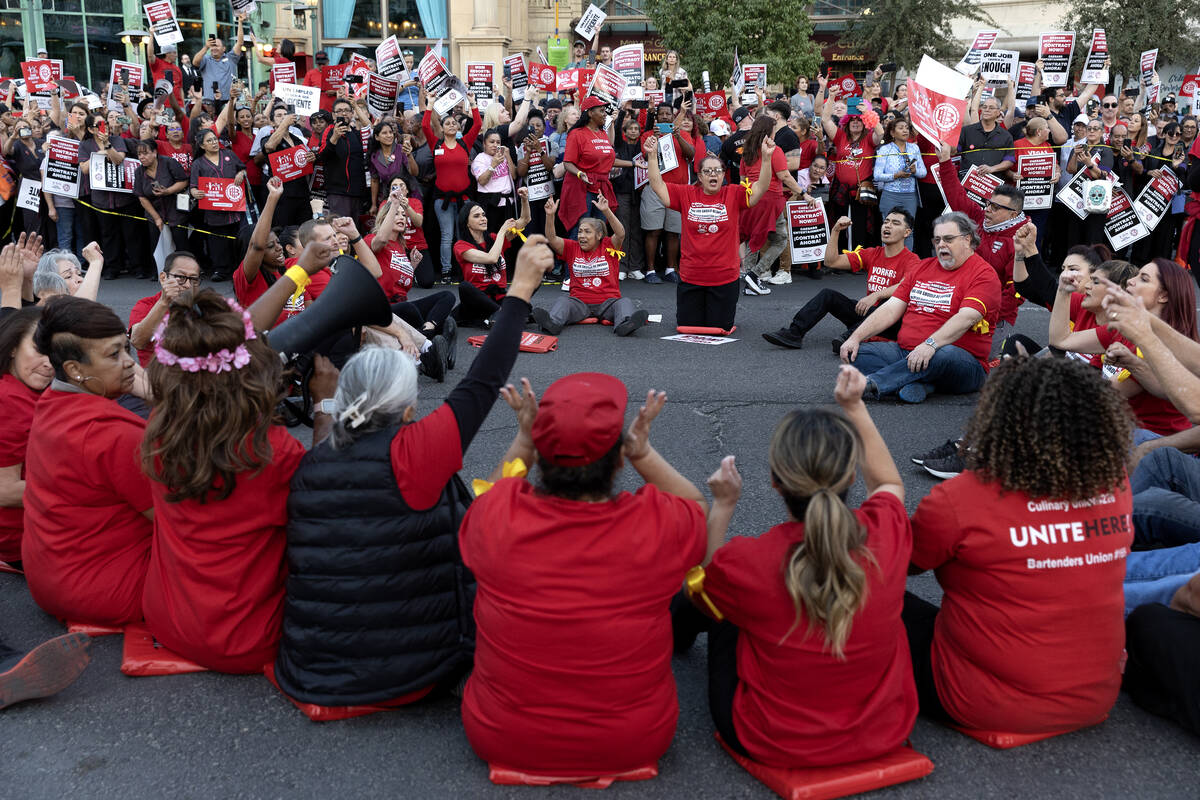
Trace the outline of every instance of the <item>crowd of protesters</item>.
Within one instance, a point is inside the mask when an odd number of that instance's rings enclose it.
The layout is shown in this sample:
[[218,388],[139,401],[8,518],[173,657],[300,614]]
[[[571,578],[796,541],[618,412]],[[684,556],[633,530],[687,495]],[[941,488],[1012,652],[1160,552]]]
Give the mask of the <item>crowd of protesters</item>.
[[[1200,158],[1195,116],[1178,116],[1172,95],[1142,114],[1143,99],[1083,85],[1076,94],[1039,86],[1024,106],[976,81],[958,149],[919,136],[900,87],[884,97],[882,68],[867,75],[861,94],[845,97],[825,75],[797,80],[793,96],[730,96],[728,117],[697,114],[686,66],[671,52],[653,83],[670,89],[657,107],[627,100],[610,120],[599,97],[503,91],[481,114],[472,98],[441,114],[420,85],[380,116],[343,86],[307,119],[260,87],[254,95],[234,77],[240,51],[212,38],[187,67],[205,79],[190,84],[167,47],[149,66],[176,76],[161,95],[118,88],[123,113],[104,114],[52,92],[48,111],[11,96],[0,117],[2,151],[22,178],[44,178],[46,136],[67,136],[116,165],[137,158],[135,191],[45,195],[41,212],[14,214],[14,239],[0,253],[0,558],[46,612],[71,623],[146,626],[164,648],[208,670],[266,676],[307,708],[383,710],[454,692],[472,748],[491,766],[552,781],[651,776],[674,738],[678,707],[670,660],[706,631],[712,719],[727,747],[773,767],[832,766],[883,757],[905,744],[918,713],[961,729],[1047,736],[1101,723],[1124,686],[1137,703],[1200,734],[1200,471],[1190,454],[1200,450],[1200,365],[1195,284]],[[726,537],[742,483],[731,455],[708,478],[712,501],[653,448],[649,432],[667,397],[651,390],[626,424],[629,389],[612,375],[578,372],[544,388],[507,384],[527,324],[559,336],[568,325],[598,319],[626,337],[649,322],[620,282],[674,283],[679,327],[732,331],[739,297],[766,294],[800,270],[816,280],[832,271],[867,271],[867,294],[858,299],[825,289],[767,341],[796,349],[827,312],[842,322],[834,411],[798,409],[777,423],[768,454],[780,521],[761,535]],[[1060,181],[1081,168],[1116,174],[1133,194],[1160,170],[1175,171],[1184,188],[1152,235],[1112,252],[1097,221],[1025,208],[1015,154],[1044,147],[1057,154]],[[886,396],[917,405],[933,393],[981,393],[967,430],[913,461],[945,480],[907,514],[902,479],[866,404]],[[327,313],[321,299],[344,275],[369,274],[391,310],[391,323],[344,326],[285,367],[271,345],[272,330]],[[62,688],[87,665],[88,639],[76,632],[23,655],[0,645],[0,707]],[[517,432],[503,458],[472,494],[458,475],[465,454],[498,397],[516,412]],[[824,205],[831,226],[822,263],[789,264],[785,200]],[[488,336],[446,401],[418,420],[419,375],[442,382],[456,366],[458,325],[486,327]],[[125,273],[159,282],[124,321],[99,300],[103,280]],[[248,198],[247,212],[199,208],[201,177],[232,180]],[[276,417],[292,397],[311,418],[314,445],[307,451]],[[1025,302],[1047,308],[1046,346],[1011,331]],[[945,593],[940,609],[905,591],[905,575],[932,569]],[[311,175],[273,175],[270,154],[295,148]],[[980,203],[963,186],[967,170],[1001,179]],[[533,295],[552,277],[570,294],[535,308]],[[607,58],[597,41],[574,48],[578,66]],[[633,493],[613,490],[626,464],[645,484]],[[851,509],[846,494],[861,471],[868,499]],[[202,285],[231,280],[232,299]]]

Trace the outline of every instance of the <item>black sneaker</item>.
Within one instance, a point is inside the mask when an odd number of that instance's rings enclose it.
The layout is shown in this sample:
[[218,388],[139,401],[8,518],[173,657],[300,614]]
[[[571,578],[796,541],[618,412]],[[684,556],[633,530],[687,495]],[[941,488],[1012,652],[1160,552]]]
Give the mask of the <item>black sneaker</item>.
[[926,453],[911,457],[912,464],[920,465],[924,465],[926,461],[935,460],[941,460],[958,453],[958,441],[951,439],[936,448]]
[[804,336],[795,334],[790,328],[782,328],[774,332],[764,333],[761,336],[767,341],[778,346],[794,349],[802,349]]
[[214,283],[218,283],[227,281],[228,277],[224,273],[219,271],[215,271],[211,276],[210,280]]
[[922,466],[933,476],[944,480],[958,476],[965,467],[963,460],[957,450],[954,454],[941,459],[926,459]]
[[556,325],[551,319],[549,313],[545,308],[535,307],[532,310],[531,315],[536,323],[543,332],[556,336],[560,334],[562,330],[562,326]]
[[457,342],[458,329],[457,324],[452,316],[447,316],[442,327],[442,336],[446,340],[447,348],[447,354],[446,359],[447,369],[454,369],[456,364]]
[[618,336],[627,336],[646,324],[648,319],[648,311],[641,309],[635,311],[633,314],[623,320],[614,327],[614,334]]
[[440,383],[445,381],[447,362],[447,346],[446,339],[441,335],[435,335],[431,340],[431,346],[421,354],[420,363],[425,375]]
[[757,277],[752,273],[746,273],[743,277],[743,281],[745,285],[744,294],[761,296],[770,294],[771,290],[761,284]]
[[0,709],[21,701],[50,696],[64,689],[76,680],[90,662],[90,652],[91,638],[86,634],[74,633],[55,637],[33,649],[12,666],[0,674]]

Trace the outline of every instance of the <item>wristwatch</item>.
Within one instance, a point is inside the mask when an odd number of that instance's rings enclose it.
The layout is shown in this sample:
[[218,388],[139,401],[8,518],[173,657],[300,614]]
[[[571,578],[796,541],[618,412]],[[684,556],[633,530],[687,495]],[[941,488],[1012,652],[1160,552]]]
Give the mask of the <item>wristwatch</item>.
[[315,405],[315,411],[321,413],[332,416],[334,412],[334,400],[327,398],[322,400]]
[[938,349],[938,345],[932,336],[924,340],[923,344],[928,345],[936,351]]

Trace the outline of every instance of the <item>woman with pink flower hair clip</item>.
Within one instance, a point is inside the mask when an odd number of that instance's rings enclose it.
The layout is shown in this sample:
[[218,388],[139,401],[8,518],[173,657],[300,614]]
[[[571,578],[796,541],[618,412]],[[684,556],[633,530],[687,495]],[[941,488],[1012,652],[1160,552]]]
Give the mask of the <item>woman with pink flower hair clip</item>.
[[143,609],[150,632],[167,648],[205,667],[226,673],[257,673],[274,658],[279,636],[284,594],[288,483],[306,450],[274,418],[283,385],[281,363],[277,354],[256,334],[248,311],[210,290],[176,295],[153,337],[155,357],[147,371],[156,401],[142,447],[142,466],[150,477],[155,513],[154,541],[143,597]]

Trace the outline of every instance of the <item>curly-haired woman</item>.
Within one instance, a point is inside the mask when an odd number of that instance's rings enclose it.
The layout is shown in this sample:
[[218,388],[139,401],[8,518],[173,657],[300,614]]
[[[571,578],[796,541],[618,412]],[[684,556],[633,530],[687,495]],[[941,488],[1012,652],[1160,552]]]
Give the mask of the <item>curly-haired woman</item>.
[[945,594],[940,609],[908,593],[903,614],[908,633],[921,712],[933,719],[970,728],[1026,733],[1063,731],[1097,723],[1107,715],[1120,689],[1124,638],[1122,588],[1127,552],[1132,542],[1131,499],[1125,467],[1134,423],[1126,403],[1091,367],[1074,359],[1008,359],[992,370],[962,444],[967,470],[933,489],[913,515],[913,566],[933,570]]

